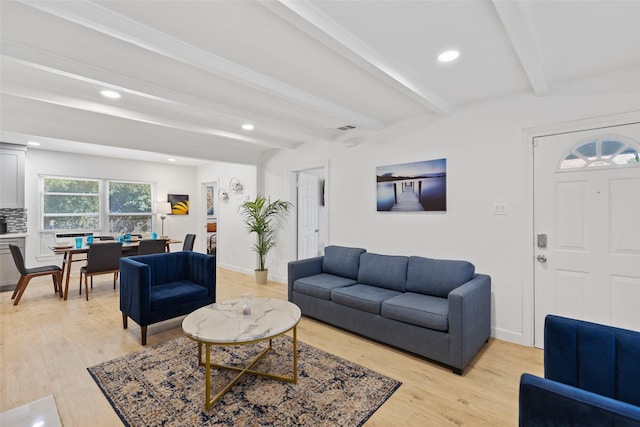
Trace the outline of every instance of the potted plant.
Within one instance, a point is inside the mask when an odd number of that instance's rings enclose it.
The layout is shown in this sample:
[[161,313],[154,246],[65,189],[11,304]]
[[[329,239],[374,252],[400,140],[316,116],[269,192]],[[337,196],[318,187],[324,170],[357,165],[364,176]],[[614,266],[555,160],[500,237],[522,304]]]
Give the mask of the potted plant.
[[276,220],[285,216],[292,203],[280,200],[271,201],[259,193],[254,201],[245,201],[240,207],[240,211],[249,234],[256,233],[257,239],[252,249],[258,254],[259,262],[259,268],[255,270],[257,283],[262,284],[266,283],[267,279],[268,271],[265,267],[266,256],[271,249],[276,246]]

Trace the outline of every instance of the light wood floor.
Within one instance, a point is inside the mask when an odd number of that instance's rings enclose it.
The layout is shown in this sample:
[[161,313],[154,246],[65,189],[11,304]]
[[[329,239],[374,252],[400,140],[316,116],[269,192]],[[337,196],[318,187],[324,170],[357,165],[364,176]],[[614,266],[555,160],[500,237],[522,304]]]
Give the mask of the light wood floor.
[[[90,366],[140,350],[140,328],[130,320],[129,329],[123,331],[117,291],[113,291],[110,275],[96,276],[89,302],[78,295],[78,275],[72,275],[69,300],[62,301],[54,295],[50,278],[33,279],[18,306],[12,307],[11,292],[0,293],[1,323],[0,359],[0,413],[53,393],[64,426],[118,426],[122,423],[86,370]],[[493,339],[488,343],[460,377],[440,365],[303,317],[298,328],[299,340],[392,377],[404,383],[368,421],[365,426],[517,426],[519,376],[524,372],[541,375],[543,371],[542,351]],[[222,300],[239,297],[244,293],[286,299],[286,285],[272,282],[261,286],[255,285],[254,277],[219,269],[217,283],[217,299]],[[149,326],[148,347],[181,336],[181,318]]]

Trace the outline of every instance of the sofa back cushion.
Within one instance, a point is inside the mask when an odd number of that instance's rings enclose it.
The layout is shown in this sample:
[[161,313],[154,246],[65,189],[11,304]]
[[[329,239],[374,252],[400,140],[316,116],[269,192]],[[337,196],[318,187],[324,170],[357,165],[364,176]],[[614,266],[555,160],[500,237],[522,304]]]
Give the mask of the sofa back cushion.
[[366,249],[335,246],[327,246],[324,251],[324,255],[322,263],[322,272],[352,279],[357,279],[360,258],[361,254],[365,253]]
[[168,283],[180,280],[186,276],[186,271],[184,259],[184,254],[181,252],[168,253],[133,256],[128,259],[145,264],[150,267],[150,285],[153,286],[160,284]]
[[357,278],[358,283],[385,288],[401,292],[405,292],[407,273],[407,266],[408,258],[404,256],[399,256],[383,255],[371,253],[363,253],[360,258],[360,266]]
[[215,286],[216,280],[216,264],[214,256],[189,251],[174,252],[128,257],[130,259],[150,266],[150,285],[153,286],[185,280],[207,287]]
[[407,282],[406,287],[407,291],[446,298],[450,292],[473,278],[475,271],[474,265],[467,261],[451,260],[439,260],[413,256],[409,258],[407,272]]

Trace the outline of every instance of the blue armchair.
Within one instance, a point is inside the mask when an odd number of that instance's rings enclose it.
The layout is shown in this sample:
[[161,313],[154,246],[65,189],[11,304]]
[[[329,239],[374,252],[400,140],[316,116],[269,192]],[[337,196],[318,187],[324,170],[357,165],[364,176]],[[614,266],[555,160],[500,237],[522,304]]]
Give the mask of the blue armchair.
[[120,309],[122,313],[124,330],[126,329],[129,317],[141,326],[141,344],[146,346],[147,326],[151,324],[188,314],[197,309],[216,301],[216,264],[214,256],[193,252],[182,251],[182,252],[167,253],[121,258],[120,263]]
[[520,384],[519,407],[520,405],[519,422],[520,427],[539,426],[599,426],[640,427],[640,332],[550,315],[545,320],[544,378],[523,373]]

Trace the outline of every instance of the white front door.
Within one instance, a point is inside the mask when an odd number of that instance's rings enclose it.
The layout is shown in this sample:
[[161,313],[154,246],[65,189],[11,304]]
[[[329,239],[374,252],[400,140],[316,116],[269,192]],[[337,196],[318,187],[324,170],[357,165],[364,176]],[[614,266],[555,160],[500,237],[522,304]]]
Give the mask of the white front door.
[[544,319],[547,314],[554,314],[632,329],[640,331],[640,165],[637,160],[640,147],[640,123],[534,138],[534,238],[536,260],[534,286],[535,307],[534,311],[535,347],[543,347]]
[[319,209],[319,180],[318,176],[306,173],[301,171],[298,174],[297,218],[298,222],[298,259],[305,259],[318,256],[319,217],[318,213]]

